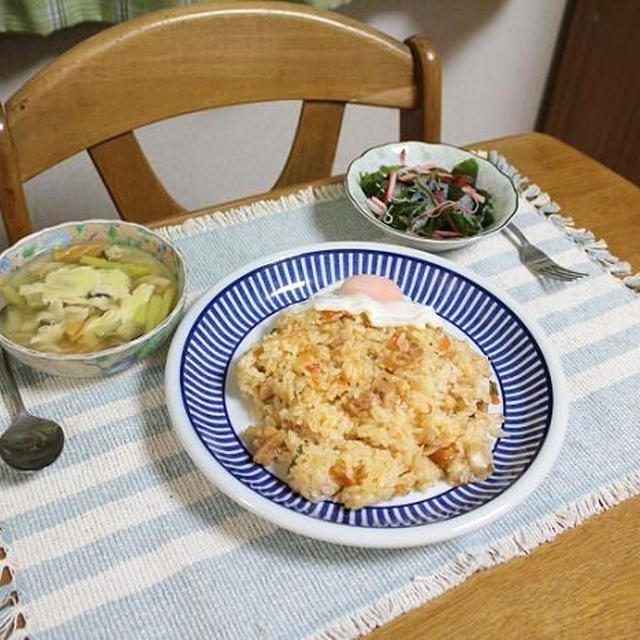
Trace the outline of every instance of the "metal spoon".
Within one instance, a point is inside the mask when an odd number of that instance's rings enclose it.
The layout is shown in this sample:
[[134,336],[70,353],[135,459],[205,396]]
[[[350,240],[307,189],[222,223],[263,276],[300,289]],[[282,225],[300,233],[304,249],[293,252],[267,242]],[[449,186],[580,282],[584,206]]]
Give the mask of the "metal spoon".
[[27,412],[24,405],[9,362],[3,349],[0,348],[0,359],[4,367],[9,393],[14,409],[14,418],[10,426],[0,437],[0,458],[10,466],[17,469],[27,471],[34,471],[42,469],[56,460],[62,451],[64,443],[64,435],[61,427],[53,421],[34,416]]

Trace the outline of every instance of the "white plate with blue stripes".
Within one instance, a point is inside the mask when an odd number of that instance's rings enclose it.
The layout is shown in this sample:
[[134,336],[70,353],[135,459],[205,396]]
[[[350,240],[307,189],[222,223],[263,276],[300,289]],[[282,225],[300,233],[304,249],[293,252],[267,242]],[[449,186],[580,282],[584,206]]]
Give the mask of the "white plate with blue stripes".
[[[211,481],[242,506],[280,526],[305,535],[336,543],[375,547],[403,547],[421,545],[461,535],[495,520],[527,497],[548,473],[561,447],[566,428],[568,399],[561,364],[538,325],[515,303],[485,280],[445,259],[416,250],[386,244],[342,242],[312,245],[261,259],[235,272],[208,291],[184,318],[172,341],[165,374],[167,404],[176,432],[194,462]],[[240,436],[249,423],[249,415],[236,390],[232,368],[237,358],[271,328],[277,313],[335,282],[359,273],[371,273],[391,277],[411,300],[435,307],[449,333],[466,338],[472,346],[488,356],[501,395],[505,435],[496,440],[493,452],[494,470],[486,480],[457,487],[441,485],[425,493],[415,492],[389,502],[352,510],[330,501],[312,503],[293,491],[271,470],[254,463]]]

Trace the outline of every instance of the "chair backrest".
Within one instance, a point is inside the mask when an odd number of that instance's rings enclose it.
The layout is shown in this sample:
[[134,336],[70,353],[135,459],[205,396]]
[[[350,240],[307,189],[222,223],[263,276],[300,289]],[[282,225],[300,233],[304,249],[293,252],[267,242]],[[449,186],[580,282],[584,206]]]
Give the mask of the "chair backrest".
[[135,128],[181,114],[228,105],[277,100],[304,100],[290,154],[275,187],[294,184],[330,175],[346,102],[401,108],[401,137],[437,141],[440,134],[440,60],[426,38],[416,36],[403,44],[367,26],[343,16],[283,2],[224,2],[193,5],[154,13],[114,26],[75,46],[29,80],[0,109],[0,204],[8,237],[12,242],[31,230],[21,183],[78,152],[87,149],[123,219],[145,222],[185,213],[160,184],[132,132]]

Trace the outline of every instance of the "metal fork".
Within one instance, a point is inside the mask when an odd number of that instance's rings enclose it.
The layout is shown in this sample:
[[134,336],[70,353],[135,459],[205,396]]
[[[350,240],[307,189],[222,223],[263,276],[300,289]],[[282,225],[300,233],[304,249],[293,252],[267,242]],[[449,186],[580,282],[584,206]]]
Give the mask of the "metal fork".
[[587,273],[577,271],[565,268],[554,261],[545,253],[532,244],[518,228],[512,223],[503,228],[503,230],[516,246],[518,250],[520,258],[524,265],[537,276],[567,281],[572,281],[588,275]]

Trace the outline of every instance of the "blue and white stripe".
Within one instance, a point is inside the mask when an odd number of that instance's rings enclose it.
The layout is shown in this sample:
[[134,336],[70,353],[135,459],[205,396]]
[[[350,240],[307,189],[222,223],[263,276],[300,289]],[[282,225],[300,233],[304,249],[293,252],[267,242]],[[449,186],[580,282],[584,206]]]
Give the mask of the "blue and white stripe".
[[[381,620],[373,604],[392,593],[394,600],[381,607],[386,612],[398,611],[396,594],[403,590],[403,609],[415,606],[452,585],[447,575],[462,580],[477,568],[489,566],[529,549],[621,498],[620,479],[640,468],[639,403],[640,373],[640,299],[586,259],[586,255],[526,204],[517,221],[532,240],[567,266],[589,271],[593,277],[547,292],[519,262],[512,246],[499,235],[448,256],[509,293],[544,328],[567,373],[571,402],[568,436],[551,474],[533,495],[515,509],[474,533],[428,547],[388,551],[342,547],[288,533],[247,512],[220,493],[192,464],[172,431],[164,404],[162,353],[114,377],[96,380],[57,379],[21,368],[16,371],[27,405],[36,413],[61,421],[68,436],[64,454],[55,466],[28,478],[17,478],[0,466],[0,519],[9,533],[8,560],[13,566],[30,637],[40,640],[89,640],[107,637],[133,637],[143,640],[190,637],[230,640],[293,640],[361,611],[361,632]],[[381,239],[341,201],[286,204],[287,211],[255,217],[253,211],[239,212],[236,225],[188,226],[176,242],[188,260],[193,292],[203,291],[230,272],[266,254],[315,242],[346,239],[377,240]],[[353,627],[333,626],[333,637],[356,637]],[[277,306],[263,300],[251,314],[266,314]],[[538,522],[553,521],[544,537],[535,533]],[[419,285],[406,275],[405,292]],[[298,270],[300,280],[311,278],[313,273]]]
[[[191,425],[211,454],[229,473],[263,497],[299,513],[330,522],[361,527],[406,527],[444,521],[474,510],[500,494],[521,476],[537,455],[550,425],[553,404],[551,380],[544,358],[534,338],[516,314],[491,293],[471,280],[447,268],[424,259],[373,249],[334,249],[306,253],[275,261],[242,275],[212,298],[192,326],[183,350],[181,364],[181,394]],[[272,315],[311,296],[319,290],[337,281],[358,273],[372,273],[392,277],[412,300],[433,307],[444,320],[461,332],[489,357],[499,385],[503,402],[505,436],[498,439],[493,450],[494,470],[487,480],[447,490],[437,495],[396,506],[375,506],[352,510],[328,501],[313,504],[296,493],[262,466],[253,463],[249,453],[236,433],[237,426],[232,424],[226,407],[225,390],[234,353],[247,334]]]

